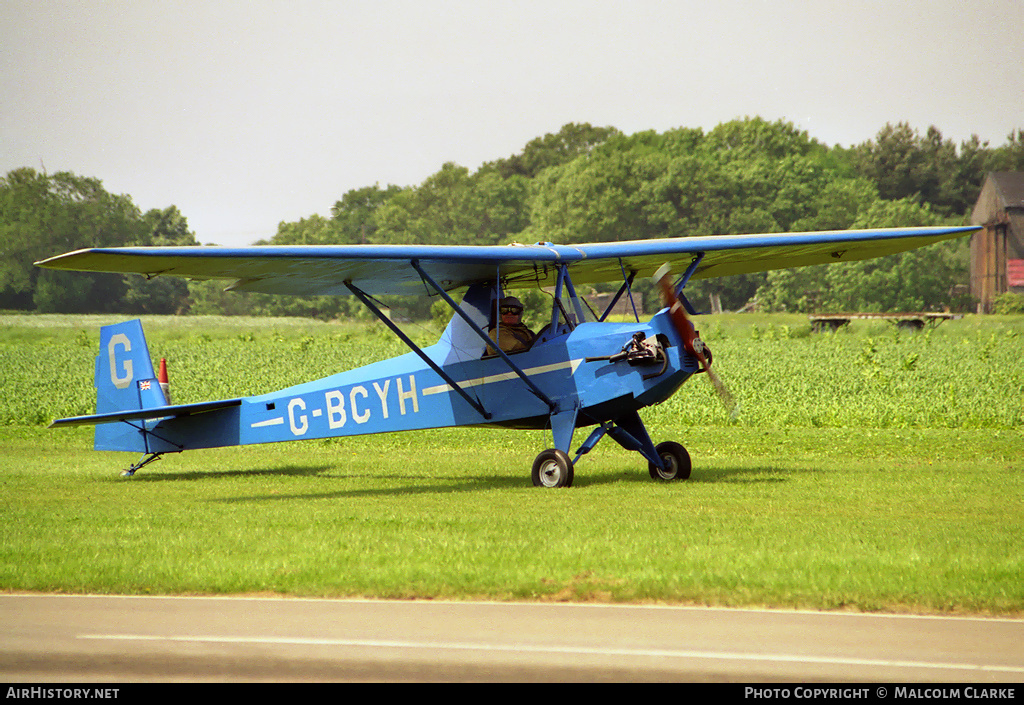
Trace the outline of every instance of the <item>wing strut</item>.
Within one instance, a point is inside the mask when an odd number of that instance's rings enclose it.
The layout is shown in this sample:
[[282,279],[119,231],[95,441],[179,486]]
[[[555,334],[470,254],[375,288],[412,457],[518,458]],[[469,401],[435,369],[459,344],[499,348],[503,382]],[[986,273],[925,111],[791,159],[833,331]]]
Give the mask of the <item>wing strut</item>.
[[386,316],[372,303],[367,295],[347,280],[344,285],[369,309],[386,325],[415,353],[425,362],[471,405],[485,419],[491,419],[492,415],[483,408],[479,401],[472,397],[439,366],[432,360]]
[[677,299],[682,303],[684,307],[690,315],[698,315],[696,311],[692,305],[682,292],[704,257],[706,252],[698,252],[695,256],[681,278],[674,286],[674,291]]
[[[454,300],[423,270],[418,261],[414,259],[410,262],[424,281],[430,285],[469,326],[479,336],[489,345],[493,342],[483,330],[479,328]],[[522,379],[536,396],[548,405],[549,409],[553,412],[557,409],[557,405],[534,384],[530,379],[508,356],[499,346],[495,345],[494,347],[499,356],[503,359],[513,372]]]
[[624,282],[607,307],[599,319],[599,322],[604,322],[615,306],[623,294],[628,292],[629,298],[632,305],[636,320],[639,321],[639,317],[636,308],[632,295],[631,286],[636,274],[635,269],[626,275],[620,259],[620,269],[622,269]]
[[676,290],[681,290],[688,282],[705,256],[706,252],[696,253],[690,264],[676,285]]

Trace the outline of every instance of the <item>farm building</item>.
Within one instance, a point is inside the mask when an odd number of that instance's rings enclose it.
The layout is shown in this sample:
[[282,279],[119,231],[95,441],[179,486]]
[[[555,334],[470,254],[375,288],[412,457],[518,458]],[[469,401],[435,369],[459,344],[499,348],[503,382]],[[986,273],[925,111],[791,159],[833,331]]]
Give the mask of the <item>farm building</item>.
[[972,223],[986,228],[972,236],[970,289],[972,294],[979,302],[979,312],[990,312],[994,297],[1009,291],[1024,294],[1024,172],[993,172],[988,175],[972,213]]
[[[642,296],[638,293],[634,293],[632,301],[628,295],[622,295],[615,305],[610,314],[630,317],[634,315],[634,311],[633,307],[635,303],[637,315],[643,315],[645,312],[643,306]],[[614,294],[610,293],[597,293],[584,296],[593,311],[600,315],[612,301]]]

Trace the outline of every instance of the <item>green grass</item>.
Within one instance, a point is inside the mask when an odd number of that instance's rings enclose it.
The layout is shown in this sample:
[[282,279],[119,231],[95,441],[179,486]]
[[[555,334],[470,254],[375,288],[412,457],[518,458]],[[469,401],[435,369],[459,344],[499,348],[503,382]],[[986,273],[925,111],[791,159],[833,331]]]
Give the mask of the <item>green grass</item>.
[[[693,477],[684,483],[654,483],[642,459],[607,440],[579,462],[573,489],[540,491],[529,484],[532,457],[551,444],[546,432],[457,429],[202,451],[166,456],[127,481],[117,475],[135,456],[90,451],[91,429],[45,430],[49,416],[90,412],[97,322],[58,317],[39,328],[40,318],[0,317],[0,370],[4,375],[0,420],[0,589],[68,592],[210,594],[263,593],[315,596],[521,600],[582,600],[1020,615],[1024,610],[1024,422],[1021,418],[1020,319],[970,318],[916,337],[867,326],[832,335],[802,334],[799,317],[720,318],[703,324],[719,370],[744,404],[739,421],[729,421],[704,380],[695,380],[667,403],[644,413],[654,439],[682,441],[694,459]],[[257,391],[403,351],[386,335],[363,325],[241,319],[145,319],[153,355],[169,357],[176,401],[195,401]]]

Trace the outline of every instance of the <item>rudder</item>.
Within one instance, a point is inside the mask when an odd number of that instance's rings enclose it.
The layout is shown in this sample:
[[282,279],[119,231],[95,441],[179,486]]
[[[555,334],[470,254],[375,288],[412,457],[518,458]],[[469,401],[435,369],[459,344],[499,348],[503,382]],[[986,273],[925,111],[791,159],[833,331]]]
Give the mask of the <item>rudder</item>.
[[[95,379],[94,383],[97,391],[96,413],[100,414],[165,406],[168,401],[156,377],[140,319],[101,327],[100,349],[96,359]],[[95,437],[95,449],[100,450],[146,450],[144,440],[135,428],[122,423],[97,425]]]

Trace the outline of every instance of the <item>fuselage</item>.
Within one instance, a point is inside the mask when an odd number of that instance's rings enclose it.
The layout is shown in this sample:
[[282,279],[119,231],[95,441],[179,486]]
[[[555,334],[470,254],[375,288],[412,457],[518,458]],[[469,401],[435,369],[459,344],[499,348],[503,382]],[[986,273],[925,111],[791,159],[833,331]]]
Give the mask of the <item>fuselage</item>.
[[[196,415],[165,419],[152,423],[148,452],[168,452],[183,449],[276,442],[467,425],[489,425],[514,428],[548,428],[552,413],[577,408],[576,426],[592,425],[665,400],[697,369],[697,361],[685,353],[680,340],[663,310],[646,323],[586,323],[542,336],[530,350],[509,357],[556,406],[554,410],[530,389],[506,361],[498,357],[482,358],[477,350],[460,350],[447,338],[422,350],[490,415],[487,419],[414,352],[270,393],[244,398],[238,406]],[[637,331],[664,344],[665,364],[635,365],[625,361],[586,360],[618,353]]]

